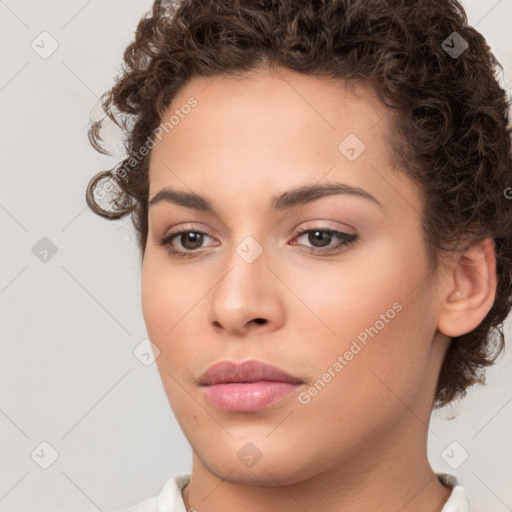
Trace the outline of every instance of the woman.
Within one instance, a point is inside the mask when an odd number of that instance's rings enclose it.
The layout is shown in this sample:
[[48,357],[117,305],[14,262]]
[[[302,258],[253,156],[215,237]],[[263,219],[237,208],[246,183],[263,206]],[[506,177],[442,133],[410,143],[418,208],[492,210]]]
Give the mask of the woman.
[[[320,2],[216,0],[205,2],[186,0],[168,6],[157,2],[138,25],[135,39],[125,51],[123,74],[103,98],[104,112],[126,130],[128,156],[116,168],[98,174],[89,184],[86,201],[97,214],[113,219],[132,214],[142,258],[142,309],[159,371],[173,412],[193,450],[192,474],[174,475],[159,494],[131,508],[131,512],[260,510],[286,512],[298,510],[467,512],[470,508],[466,492],[451,475],[434,473],[427,458],[426,443],[431,410],[464,395],[503,348],[502,324],[509,312],[512,277],[512,217],[506,193],[511,174],[511,143],[506,96],[495,76],[497,64],[482,35],[469,25],[458,1],[440,0],[426,2],[325,0]],[[101,152],[100,121],[90,127],[90,141]],[[113,195],[108,208],[96,202],[107,186]]]

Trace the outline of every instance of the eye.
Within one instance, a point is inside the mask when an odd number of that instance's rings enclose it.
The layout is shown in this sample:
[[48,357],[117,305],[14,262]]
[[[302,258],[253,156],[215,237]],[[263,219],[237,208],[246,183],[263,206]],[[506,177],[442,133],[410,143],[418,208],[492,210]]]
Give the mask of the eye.
[[[192,231],[190,230],[184,230],[172,233],[163,237],[158,240],[159,245],[165,246],[166,250],[174,257],[188,257],[193,256],[193,252],[197,252],[197,250],[201,248],[205,237],[212,238],[205,232],[197,230]],[[180,243],[184,251],[175,249],[174,245],[175,239]]]
[[[339,251],[340,248],[350,246],[356,243],[358,236],[354,234],[350,234],[328,228],[316,228],[312,229],[302,229],[295,234],[291,245],[302,245],[294,242],[295,240],[308,235],[307,241],[312,244],[310,247],[306,246],[305,252],[313,254],[331,254]],[[161,237],[158,241],[159,245],[164,246],[169,253],[175,258],[191,257],[201,249],[206,237],[214,239],[203,231],[197,230],[181,230]],[[338,239],[337,243],[332,246],[332,240]],[[178,241],[182,248],[175,248]]]
[[[335,252],[342,247],[347,247],[352,245],[357,241],[358,236],[354,234],[350,234],[328,228],[315,228],[313,229],[304,229],[296,233],[294,240],[307,235],[307,241],[312,244],[306,252],[314,254],[329,254]],[[337,239],[339,240],[335,245],[330,245],[333,239]],[[294,243],[291,245],[298,245]],[[328,247],[327,250],[323,248]]]

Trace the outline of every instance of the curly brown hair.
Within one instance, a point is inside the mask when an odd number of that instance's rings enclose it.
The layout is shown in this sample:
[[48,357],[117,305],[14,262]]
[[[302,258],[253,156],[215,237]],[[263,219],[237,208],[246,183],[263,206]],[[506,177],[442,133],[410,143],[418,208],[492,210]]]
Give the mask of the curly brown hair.
[[[460,247],[460,242],[479,242],[489,237],[494,241],[497,266],[497,284],[493,306],[478,327],[466,334],[452,338],[440,371],[434,404],[437,408],[465,395],[469,385],[485,382],[484,368],[493,364],[504,347],[503,324],[511,308],[512,272],[512,214],[510,209],[512,157],[508,99],[496,76],[500,65],[481,34],[468,24],[464,9],[456,0],[310,0],[185,0],[169,3],[157,1],[138,23],[134,39],[124,51],[123,68],[113,87],[100,98],[104,118],[90,123],[89,140],[96,150],[107,155],[100,132],[105,119],[109,118],[127,134],[124,143],[128,156],[112,169],[98,173],[88,182],[86,202],[96,214],[115,220],[131,213],[143,259],[148,230],[149,161],[157,128],[174,96],[193,76],[241,76],[262,65],[285,67],[312,76],[370,83],[384,104],[397,114],[389,118],[394,137],[392,151],[402,171],[417,184],[425,199],[422,223],[431,270],[437,271],[440,256]],[[98,201],[105,178],[114,183],[107,207],[101,206]],[[456,44],[464,50],[459,56],[448,50]]]

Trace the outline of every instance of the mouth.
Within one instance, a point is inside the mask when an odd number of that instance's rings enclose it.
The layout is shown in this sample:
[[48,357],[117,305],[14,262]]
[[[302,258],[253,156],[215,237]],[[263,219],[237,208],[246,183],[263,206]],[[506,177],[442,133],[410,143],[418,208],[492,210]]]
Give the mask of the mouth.
[[206,397],[214,406],[227,411],[248,412],[259,410],[284,398],[294,391],[304,383],[300,378],[292,375],[279,368],[258,361],[250,360],[239,364],[229,361],[223,361],[212,366],[203,374],[199,380],[200,387]]

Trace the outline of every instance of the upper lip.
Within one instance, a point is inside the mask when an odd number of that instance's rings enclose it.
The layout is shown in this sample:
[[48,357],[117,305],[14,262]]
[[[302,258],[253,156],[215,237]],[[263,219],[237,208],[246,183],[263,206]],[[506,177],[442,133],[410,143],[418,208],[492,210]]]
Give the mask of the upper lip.
[[222,361],[211,366],[199,379],[199,384],[204,385],[212,385],[221,383],[240,382],[273,381],[278,381],[296,383],[303,383],[301,379],[292,375],[277,367],[255,360],[249,360],[241,363],[237,363],[230,361]]

